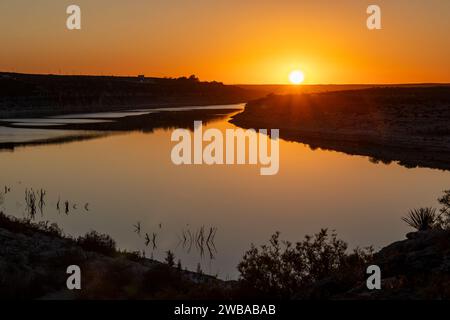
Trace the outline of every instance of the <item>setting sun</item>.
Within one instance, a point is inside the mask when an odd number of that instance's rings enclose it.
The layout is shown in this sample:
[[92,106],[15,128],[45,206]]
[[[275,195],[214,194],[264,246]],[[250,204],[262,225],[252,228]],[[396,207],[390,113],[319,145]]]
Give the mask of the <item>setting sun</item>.
[[304,75],[302,71],[298,70],[293,70],[289,75],[289,79],[292,84],[297,85],[301,84],[304,80]]

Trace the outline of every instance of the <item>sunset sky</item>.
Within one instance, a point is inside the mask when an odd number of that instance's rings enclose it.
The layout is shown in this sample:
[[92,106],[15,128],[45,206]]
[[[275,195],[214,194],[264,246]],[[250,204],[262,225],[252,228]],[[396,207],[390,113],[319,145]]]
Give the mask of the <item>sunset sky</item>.
[[[386,83],[450,82],[450,0],[378,0],[374,1],[352,0],[331,1],[313,0],[213,0],[182,1],[122,0],[1,0],[0,5],[0,71],[43,73],[123,75],[138,75],[175,77],[196,74],[202,80],[215,80],[232,84],[287,83],[289,72],[296,68],[305,72],[305,83]],[[80,5],[82,12],[82,31],[68,31],[66,27],[66,7],[71,4]],[[378,4],[382,11],[382,30],[372,32],[366,28],[366,9],[369,4]]]

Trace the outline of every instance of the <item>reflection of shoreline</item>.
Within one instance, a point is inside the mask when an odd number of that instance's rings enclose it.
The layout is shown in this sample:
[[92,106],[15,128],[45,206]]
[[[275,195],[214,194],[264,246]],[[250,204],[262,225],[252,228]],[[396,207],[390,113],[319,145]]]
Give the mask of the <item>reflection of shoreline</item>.
[[[233,113],[237,112],[236,108],[227,108],[223,105],[223,109],[183,109],[175,111],[171,110],[158,112],[124,116],[115,118],[102,118],[100,114],[95,120],[99,122],[93,121],[94,118],[86,119],[90,121],[77,123],[77,122],[62,124],[53,124],[47,127],[43,126],[37,129],[34,123],[16,125],[14,121],[0,121],[0,124],[5,127],[19,130],[22,129],[45,130],[51,132],[62,131],[64,136],[37,139],[33,137],[28,141],[20,141],[0,142],[0,149],[14,150],[15,147],[35,146],[49,144],[59,144],[103,137],[110,134],[120,132],[140,131],[146,133],[150,133],[157,129],[163,129],[168,130],[178,128],[185,128],[193,130],[193,122],[196,120],[201,120],[206,123],[228,117]],[[68,135],[64,133],[70,131],[75,131],[75,133]]]
[[[409,168],[421,167],[426,168],[446,170],[450,170],[450,150],[426,149],[422,146],[407,145],[395,144],[389,145],[378,142],[376,139],[367,139],[362,143],[360,135],[346,135],[340,136],[332,133],[316,132],[310,132],[298,130],[294,130],[280,129],[280,138],[287,141],[296,142],[307,144],[312,150],[319,149],[341,152],[349,155],[364,156],[369,157],[371,162],[377,163],[379,162],[387,164],[395,162],[402,166]],[[254,128],[258,124],[247,123],[243,124],[239,121],[231,120],[233,124],[246,128]]]
[[104,137],[109,134],[105,133],[96,132],[94,133],[84,133],[76,135],[71,135],[67,136],[67,135],[59,137],[44,139],[35,140],[22,142],[10,142],[0,143],[0,151],[4,150],[8,150],[13,151],[17,148],[24,147],[28,147],[45,145],[54,144],[62,144],[81,141],[94,139]]
[[341,92],[311,95],[285,96],[272,96],[249,103],[244,112],[233,117],[231,123],[246,128],[280,128],[280,138],[290,141],[305,143],[314,149],[318,148],[334,150],[352,155],[369,156],[373,162],[380,161],[386,163],[394,161],[406,167],[425,167],[450,170],[450,91],[450,87],[430,88],[381,88],[358,91]]

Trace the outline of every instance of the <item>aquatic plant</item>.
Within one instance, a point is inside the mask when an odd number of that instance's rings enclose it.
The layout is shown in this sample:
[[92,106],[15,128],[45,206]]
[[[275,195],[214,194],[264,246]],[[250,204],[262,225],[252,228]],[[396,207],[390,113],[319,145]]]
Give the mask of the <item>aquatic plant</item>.
[[175,255],[170,250],[166,252],[166,256],[165,260],[166,264],[170,267],[173,267],[175,264]]
[[157,245],[156,238],[157,240],[157,235],[156,233],[152,233],[152,241],[153,249],[154,251],[157,247]]
[[141,224],[142,223],[138,222],[134,225],[133,224],[134,230],[134,232],[138,234],[139,236],[141,233]]
[[36,212],[37,207],[36,206],[36,195],[32,188],[31,190],[26,189],[25,192],[25,197],[26,209],[29,215],[32,219],[34,219]]
[[69,206],[69,201],[66,200],[64,204],[65,206],[65,214],[68,215],[70,211]]
[[217,253],[217,250],[215,246],[215,236],[217,232],[218,228],[216,227],[211,227],[208,229],[208,233],[206,233],[206,229],[203,224],[199,229],[192,233],[190,229],[184,230],[183,228],[181,232],[181,236],[182,237],[178,236],[179,242],[186,251],[190,253],[193,246],[200,252],[200,256],[203,257],[205,253],[205,249],[208,250],[209,255],[210,259],[214,259],[215,253]]
[[46,191],[42,189],[40,189],[39,194],[39,200],[38,205],[42,216],[44,212],[45,203],[45,199]]

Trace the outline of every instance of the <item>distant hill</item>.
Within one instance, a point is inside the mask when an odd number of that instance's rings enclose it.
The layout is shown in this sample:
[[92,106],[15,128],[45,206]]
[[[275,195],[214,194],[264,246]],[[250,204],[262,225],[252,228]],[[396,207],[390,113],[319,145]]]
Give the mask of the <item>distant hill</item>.
[[328,92],[352,90],[360,90],[379,87],[419,87],[442,86],[449,86],[449,84],[432,84],[425,83],[421,84],[305,84],[301,85],[277,84],[267,84],[255,85],[249,84],[235,85],[243,89],[257,91],[266,94],[289,94],[312,93]]
[[202,82],[194,76],[174,79],[170,78],[156,78],[140,76],[133,77],[42,75],[10,73],[0,73],[0,118],[10,117],[33,116],[71,113],[74,112],[92,112],[107,111],[140,107],[178,106],[240,103],[264,96],[264,93],[249,89],[226,85],[218,82]]
[[450,170],[450,85],[435,86],[427,85],[420,86],[382,87],[359,90],[349,90],[317,93],[282,95],[271,95],[248,103],[244,112],[235,115],[231,122],[236,125],[246,128],[280,129],[280,138],[309,144],[312,148],[330,149],[347,153],[368,156],[374,161],[392,162],[397,161],[408,167],[418,166]]

